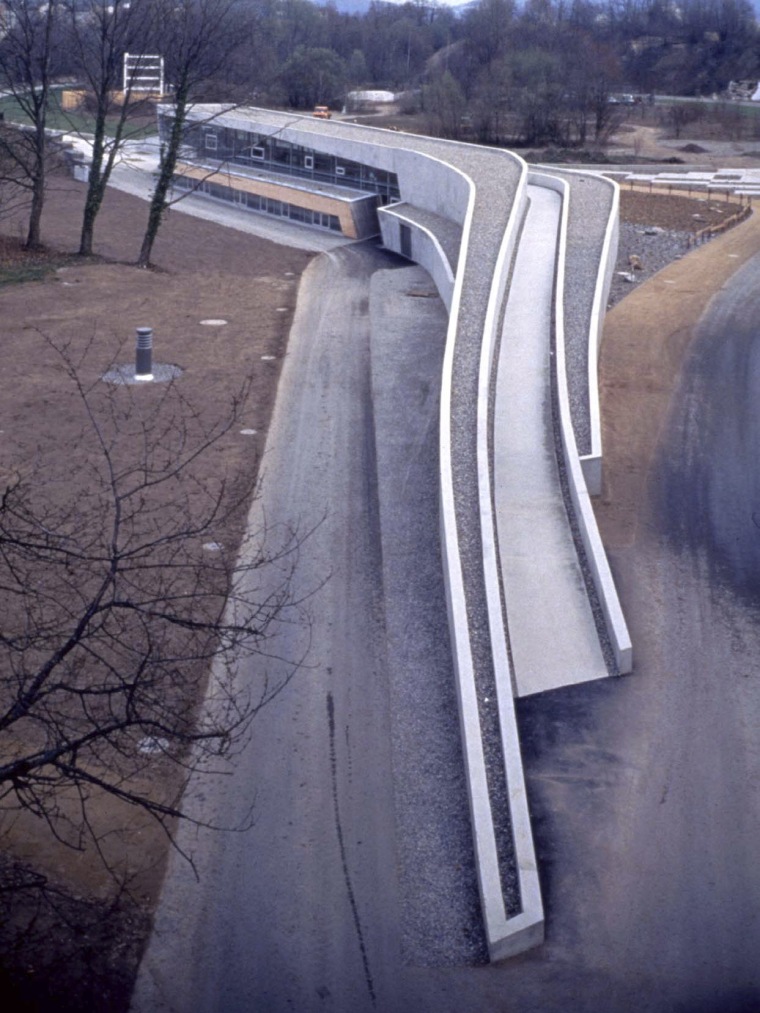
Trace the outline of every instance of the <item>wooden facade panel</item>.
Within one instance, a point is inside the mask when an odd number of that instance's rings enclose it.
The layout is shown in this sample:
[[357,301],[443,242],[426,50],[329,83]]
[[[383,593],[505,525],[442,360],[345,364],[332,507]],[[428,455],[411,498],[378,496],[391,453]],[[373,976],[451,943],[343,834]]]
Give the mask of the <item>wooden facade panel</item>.
[[316,193],[273,181],[239,175],[221,171],[212,172],[206,169],[181,162],[177,167],[178,174],[201,182],[212,183],[233,190],[249,192],[258,196],[279,201],[312,211],[336,216],[339,220],[342,233],[349,238],[360,238],[353,210],[354,202],[360,207],[369,201],[362,200],[351,202],[322,193]]

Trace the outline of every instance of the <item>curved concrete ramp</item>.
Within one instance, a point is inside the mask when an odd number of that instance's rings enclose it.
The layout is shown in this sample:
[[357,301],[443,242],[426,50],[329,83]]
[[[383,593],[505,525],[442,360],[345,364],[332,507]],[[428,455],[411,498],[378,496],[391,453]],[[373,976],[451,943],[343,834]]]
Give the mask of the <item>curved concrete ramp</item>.
[[551,398],[551,338],[556,252],[561,210],[560,194],[538,186],[528,186],[530,204],[518,250],[505,313],[497,373],[494,412],[494,490],[501,571],[508,621],[516,695],[523,696],[609,675],[566,510],[557,462]]

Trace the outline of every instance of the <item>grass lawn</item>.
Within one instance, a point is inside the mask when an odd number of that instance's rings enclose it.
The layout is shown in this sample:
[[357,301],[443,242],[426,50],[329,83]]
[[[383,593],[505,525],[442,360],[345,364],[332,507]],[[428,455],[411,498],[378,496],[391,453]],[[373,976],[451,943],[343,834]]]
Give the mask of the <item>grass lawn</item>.
[[[53,97],[47,118],[47,125],[50,129],[73,133],[91,134],[94,130],[95,118],[83,108],[78,110],[64,110],[60,103],[61,90],[57,89],[53,93]],[[137,108],[129,117],[126,134],[129,139],[136,139],[157,134],[157,123],[155,115],[150,107]],[[0,111],[7,122],[29,124],[31,120],[17,99],[11,96],[0,99]],[[108,117],[106,129],[109,136],[114,136],[118,123],[118,114]]]

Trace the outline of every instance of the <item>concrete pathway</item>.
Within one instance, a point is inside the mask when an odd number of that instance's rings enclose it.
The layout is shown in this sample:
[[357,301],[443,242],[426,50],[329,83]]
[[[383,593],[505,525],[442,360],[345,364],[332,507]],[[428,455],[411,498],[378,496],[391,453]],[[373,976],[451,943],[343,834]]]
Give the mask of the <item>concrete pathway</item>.
[[494,483],[501,568],[517,693],[519,697],[608,675],[563,499],[555,451],[551,399],[550,353],[552,300],[556,244],[561,206],[559,194],[533,185],[529,188],[530,206],[520,242],[506,310],[498,366],[494,418]]

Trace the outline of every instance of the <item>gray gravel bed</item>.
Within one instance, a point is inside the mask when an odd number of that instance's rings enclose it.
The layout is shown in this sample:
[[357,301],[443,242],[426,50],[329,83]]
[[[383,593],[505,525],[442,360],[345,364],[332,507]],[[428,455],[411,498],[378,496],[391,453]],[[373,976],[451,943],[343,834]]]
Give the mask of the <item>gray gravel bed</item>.
[[448,322],[446,311],[425,271],[418,266],[375,274],[370,297],[373,416],[375,425],[392,742],[404,961],[420,967],[486,963],[488,952],[479,906],[477,878],[441,559],[439,511],[439,452],[438,429],[442,365]]
[[478,379],[486,310],[500,245],[507,227],[519,176],[519,166],[506,159],[498,171],[492,153],[486,166],[477,158],[471,166],[459,159],[456,163],[477,181],[478,194],[473,217],[470,246],[466,260],[457,338],[454,353],[451,432],[455,503],[471,645],[488,782],[505,907],[509,917],[519,913],[521,905],[511,825],[509,799],[496,703],[496,692],[485,589],[478,489],[477,434]]
[[545,170],[567,181],[570,185],[564,307],[564,323],[569,401],[578,451],[581,456],[591,452],[588,375],[588,357],[591,316],[600,259],[613,196],[609,183],[591,176],[581,177],[572,173],[565,173],[552,167]]
[[[674,230],[656,229],[635,224],[621,223],[618,255],[609,296],[608,309],[613,306],[632,291],[637,285],[646,280],[675,260],[683,256],[688,250],[689,233]],[[629,262],[629,255],[635,255],[640,258],[643,270],[632,271]]]

